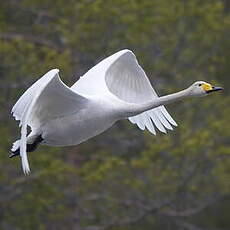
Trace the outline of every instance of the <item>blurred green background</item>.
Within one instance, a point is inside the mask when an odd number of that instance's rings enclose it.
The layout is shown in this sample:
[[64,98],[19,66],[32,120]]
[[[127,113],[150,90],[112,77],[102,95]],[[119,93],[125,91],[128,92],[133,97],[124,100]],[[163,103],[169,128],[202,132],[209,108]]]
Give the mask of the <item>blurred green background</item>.
[[[0,178],[0,230],[7,230],[73,230],[225,230],[230,229],[230,106],[229,87],[230,79],[230,1],[224,0],[57,0],[0,0]],[[162,95],[183,89],[197,80],[204,80],[224,87],[226,91],[203,98],[196,98],[166,106],[179,125],[166,135],[159,133],[155,136],[140,130],[127,121],[118,122],[106,132],[78,146],[65,148],[41,147],[35,152],[29,154],[32,172],[29,176],[23,176],[19,158],[8,159],[10,145],[19,137],[19,128],[10,114],[10,110],[19,97],[29,86],[50,69],[59,67],[62,80],[70,86],[91,67],[107,56],[124,48],[130,48],[136,55],[158,93]]]

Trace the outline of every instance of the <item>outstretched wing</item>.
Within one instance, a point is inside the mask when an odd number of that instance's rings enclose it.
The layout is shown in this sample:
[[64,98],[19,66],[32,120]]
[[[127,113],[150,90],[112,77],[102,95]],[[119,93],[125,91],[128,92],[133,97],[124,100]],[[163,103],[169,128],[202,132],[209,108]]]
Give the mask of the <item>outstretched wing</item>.
[[[144,71],[138,63],[134,54],[129,50],[122,50],[105,59],[91,69],[72,86],[74,91],[84,94],[106,94],[106,91],[109,91],[120,99],[127,102],[140,104],[158,97]],[[147,128],[151,133],[156,134],[154,125],[162,132],[166,133],[166,129],[173,130],[172,125],[176,126],[176,123],[167,111],[164,106],[159,106],[159,107],[149,110],[133,117],[129,117],[129,119],[133,124],[137,124],[138,127],[143,130]]]
[[53,119],[75,113],[85,107],[88,102],[88,99],[76,93],[64,84],[59,77],[58,73],[59,71],[58,69],[54,69],[45,74],[45,75],[31,86],[20,98],[14,106],[12,110],[13,115],[16,120],[20,120],[21,131],[20,150],[20,155],[22,159],[22,165],[24,173],[28,173],[30,172],[26,151],[26,142],[27,128],[28,124],[32,129],[35,129],[51,119]]

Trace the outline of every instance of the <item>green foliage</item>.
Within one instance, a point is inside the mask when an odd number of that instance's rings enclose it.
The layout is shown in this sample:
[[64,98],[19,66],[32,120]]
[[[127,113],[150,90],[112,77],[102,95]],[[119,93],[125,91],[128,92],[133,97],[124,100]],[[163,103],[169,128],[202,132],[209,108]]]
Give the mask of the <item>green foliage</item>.
[[[0,2],[0,90],[1,120],[0,129],[1,133],[0,144],[0,229],[8,230],[21,229],[49,229],[110,230],[163,229],[167,230],[176,229],[203,229],[229,229],[229,200],[230,188],[229,177],[230,163],[229,159],[230,115],[228,89],[229,82],[230,54],[229,49],[230,19],[228,2],[219,0],[191,0],[187,1],[175,0],[131,0],[87,0],[69,1],[33,0],[9,1]],[[12,142],[16,139],[19,132],[13,120],[9,115],[9,111],[19,96],[37,79],[51,68],[60,68],[63,80],[72,84],[87,70],[103,58],[123,48],[128,48],[134,51],[140,63],[144,68],[152,83],[161,95],[179,90],[199,79],[225,86],[225,93],[201,99],[194,99],[167,106],[170,112],[178,123],[178,127],[167,135],[159,134],[155,137],[146,132],[142,132],[126,121],[119,122],[105,133],[76,147],[68,148],[60,148],[42,147],[29,155],[32,170],[32,174],[26,178],[22,173],[20,167],[20,159],[8,159],[7,155]]]

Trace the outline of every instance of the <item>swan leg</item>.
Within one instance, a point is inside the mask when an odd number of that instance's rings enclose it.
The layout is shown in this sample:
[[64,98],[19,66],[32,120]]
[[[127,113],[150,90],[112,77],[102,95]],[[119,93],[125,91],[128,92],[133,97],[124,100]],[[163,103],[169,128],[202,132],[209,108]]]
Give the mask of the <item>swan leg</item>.
[[[38,135],[40,136],[37,136],[32,144],[27,144],[27,152],[33,152],[38,147],[38,143],[39,145],[44,139],[43,140],[42,135]],[[9,159],[10,158],[20,155],[20,147],[19,147],[14,151],[11,150],[11,154],[9,155]]]

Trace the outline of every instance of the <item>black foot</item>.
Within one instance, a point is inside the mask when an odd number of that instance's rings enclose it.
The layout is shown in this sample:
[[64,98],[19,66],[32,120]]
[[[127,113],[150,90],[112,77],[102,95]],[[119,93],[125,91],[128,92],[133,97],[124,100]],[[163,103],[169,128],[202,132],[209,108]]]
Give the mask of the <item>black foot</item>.
[[12,150],[10,153],[9,158],[12,158],[20,154],[19,151],[19,149],[13,152]]
[[[27,152],[32,152],[37,148],[38,144],[42,142],[44,140],[40,134],[35,140],[33,144],[27,144]],[[9,158],[12,158],[16,156],[20,155],[20,148],[19,148],[15,151],[11,151],[11,155],[10,153]]]

